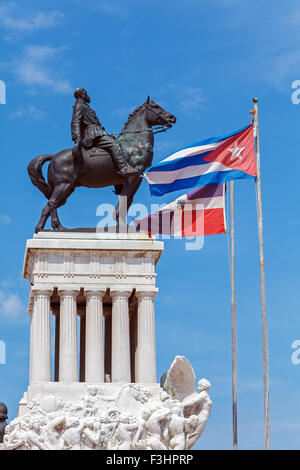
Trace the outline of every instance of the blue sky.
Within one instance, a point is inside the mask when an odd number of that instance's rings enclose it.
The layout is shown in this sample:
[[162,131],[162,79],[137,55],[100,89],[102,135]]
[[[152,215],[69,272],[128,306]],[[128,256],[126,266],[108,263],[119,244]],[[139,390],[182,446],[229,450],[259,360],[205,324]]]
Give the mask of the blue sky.
[[[64,0],[26,1],[0,3],[0,77],[7,85],[7,105],[0,105],[1,190],[0,207],[0,339],[7,345],[7,365],[0,365],[0,399],[8,404],[10,419],[15,416],[18,402],[28,385],[29,320],[26,313],[29,286],[21,274],[26,239],[30,238],[46,199],[31,185],[26,170],[27,163],[36,155],[56,152],[71,145],[70,128],[74,87],[85,86],[92,99],[92,105],[108,130],[118,132],[132,109],[145,101],[148,94],[179,120],[171,131],[156,137],[154,163],[178,148],[211,136],[230,132],[249,123],[253,96],[259,96],[263,197],[270,359],[271,444],[274,449],[298,449],[300,428],[299,381],[300,366],[291,363],[292,341],[300,338],[299,241],[300,220],[298,203],[299,145],[300,106],[292,103],[292,82],[300,78],[300,4],[295,0],[284,2],[277,0],[186,0],[182,2],[149,0]],[[207,428],[198,445],[199,449],[230,449],[232,444],[231,423],[231,358],[230,295],[227,239],[225,235],[207,237],[202,251],[185,251],[184,241],[172,240],[165,242],[165,251],[158,265],[158,283],[160,290],[156,302],[158,368],[159,375],[167,369],[176,354],[185,355],[192,363],[198,378],[205,377],[212,382],[211,396],[214,406]],[[254,183],[246,180],[236,183],[236,228],[238,344],[238,403],[239,447],[245,449],[262,449],[264,444],[262,371],[258,247]],[[102,202],[115,203],[116,199],[110,188],[99,190],[80,188],[70,198],[67,205],[60,209],[61,222],[68,227],[97,225],[96,208]],[[157,203],[170,202],[180,194],[175,193],[152,199],[145,181],[136,198],[136,202]]]

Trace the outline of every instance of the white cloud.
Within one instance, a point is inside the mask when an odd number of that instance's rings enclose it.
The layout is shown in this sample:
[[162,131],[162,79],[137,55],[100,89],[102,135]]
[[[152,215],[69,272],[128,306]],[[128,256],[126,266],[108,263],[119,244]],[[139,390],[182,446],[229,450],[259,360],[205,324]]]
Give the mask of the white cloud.
[[5,214],[0,214],[0,223],[4,225],[8,225],[12,222],[10,218],[10,217]]
[[284,9],[284,13],[281,13],[279,20],[279,22],[283,27],[288,28],[295,26],[298,27],[300,23],[300,9],[298,1],[297,3],[293,5],[289,5],[287,9]]
[[56,10],[44,12],[40,11],[34,14],[30,15],[22,16],[19,12],[19,6],[17,6],[15,2],[11,2],[6,4],[2,4],[0,7],[0,26],[6,30],[12,33],[28,33],[39,30],[45,29],[49,29],[55,27],[60,24],[64,16],[64,14]]
[[188,114],[193,113],[198,110],[203,109],[206,99],[202,89],[198,87],[188,86],[172,82],[168,84],[162,89],[160,91],[161,94],[172,93],[175,97],[177,108],[184,113]]
[[15,319],[19,316],[24,313],[24,306],[18,294],[10,293],[0,290],[0,316],[10,319]]
[[66,94],[71,92],[72,88],[69,80],[61,77],[57,72],[58,66],[58,60],[64,49],[45,46],[34,45],[25,47],[22,57],[21,57],[14,61],[11,65],[14,72],[20,82],[30,87],[35,91],[40,88],[48,89],[52,92]]
[[45,111],[41,110],[34,106],[29,106],[26,108],[20,108],[15,111],[11,112],[8,117],[11,119],[21,119],[38,120],[42,119],[45,115]]
[[80,6],[84,3],[85,7],[87,7],[94,11],[102,13],[106,15],[115,16],[120,18],[127,19],[130,14],[129,10],[131,5],[129,4],[133,4],[136,2],[133,0],[127,0],[127,2],[122,1],[110,0],[84,0],[84,2],[81,0],[77,0],[77,4],[78,2]]
[[123,3],[107,0],[105,1],[101,1],[101,2],[97,4],[97,7],[98,11],[101,11],[106,14],[110,15],[119,16],[123,17],[128,15],[128,12],[126,8]]
[[186,113],[190,113],[203,108],[204,103],[206,99],[201,88],[191,87],[184,87],[179,93],[179,109]]
[[262,71],[262,77],[274,86],[279,89],[287,90],[285,89],[290,86],[292,80],[299,79],[300,55],[300,50],[292,50],[292,51],[281,53],[270,58],[264,62],[261,67]]

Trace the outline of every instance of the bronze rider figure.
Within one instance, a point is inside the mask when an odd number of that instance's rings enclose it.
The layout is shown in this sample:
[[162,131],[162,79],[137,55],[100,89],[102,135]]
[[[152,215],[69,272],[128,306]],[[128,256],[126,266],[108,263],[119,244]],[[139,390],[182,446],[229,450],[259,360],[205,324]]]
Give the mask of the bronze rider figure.
[[80,159],[81,166],[83,172],[83,160],[81,150],[82,144],[85,148],[96,147],[108,151],[111,157],[119,175],[124,176],[136,174],[137,170],[130,166],[127,162],[125,158],[121,147],[113,137],[106,133],[97,116],[96,112],[89,106],[90,98],[87,92],[84,88],[77,88],[74,93],[76,101],[73,107],[73,114],[71,124],[71,129],[72,139],[77,146],[74,150],[74,155]]

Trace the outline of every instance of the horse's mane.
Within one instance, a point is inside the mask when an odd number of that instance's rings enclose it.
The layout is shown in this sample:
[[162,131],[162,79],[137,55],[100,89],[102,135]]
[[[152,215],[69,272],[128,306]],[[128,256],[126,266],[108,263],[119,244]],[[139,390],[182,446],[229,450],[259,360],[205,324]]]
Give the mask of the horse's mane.
[[134,111],[129,114],[128,118],[123,127],[121,131],[121,132],[126,129],[128,125],[134,116],[136,116],[137,113],[143,108],[144,104],[143,102],[143,104],[137,107]]

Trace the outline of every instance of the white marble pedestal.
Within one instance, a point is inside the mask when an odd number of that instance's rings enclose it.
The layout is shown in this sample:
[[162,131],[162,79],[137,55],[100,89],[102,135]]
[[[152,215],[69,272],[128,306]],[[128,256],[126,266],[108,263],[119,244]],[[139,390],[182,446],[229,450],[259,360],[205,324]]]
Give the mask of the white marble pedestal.
[[[127,235],[68,232],[42,232],[27,241],[23,275],[31,282],[29,307],[28,312],[31,317],[31,346],[30,383],[57,381],[68,382],[85,381],[93,383],[118,382],[156,382],[155,322],[154,301],[157,292],[156,283],[156,264],[163,250],[163,243],[139,234]],[[55,362],[51,365],[51,322],[55,316]]]
[[[8,449],[78,449],[82,448],[103,449],[188,449],[193,440],[189,435],[200,435],[210,412],[210,402],[206,388],[200,398],[208,407],[201,419],[187,421],[193,414],[189,413],[184,416],[184,406],[180,404],[183,398],[169,395],[158,386],[156,374],[155,323],[154,300],[158,290],[156,286],[156,265],[163,251],[163,243],[139,234],[104,234],[80,232],[42,232],[27,241],[23,274],[30,282],[30,296],[28,312],[31,318],[30,337],[30,374],[29,387],[19,405],[19,416],[7,428],[5,442]],[[194,384],[189,389],[189,394],[194,393]]]
[[203,432],[210,414],[212,403],[207,392],[211,385],[204,379],[200,380],[197,394],[194,389],[195,376],[192,368],[185,358],[177,356],[167,375],[164,390],[158,384],[116,383],[80,383],[46,382],[34,383],[29,386],[27,408],[26,413],[19,416],[7,426],[4,441],[7,450],[184,450],[192,448]]

